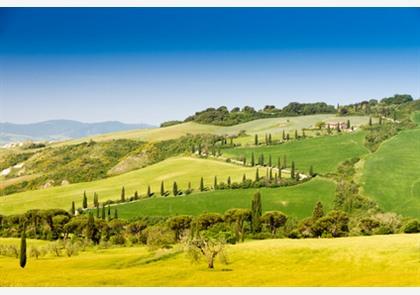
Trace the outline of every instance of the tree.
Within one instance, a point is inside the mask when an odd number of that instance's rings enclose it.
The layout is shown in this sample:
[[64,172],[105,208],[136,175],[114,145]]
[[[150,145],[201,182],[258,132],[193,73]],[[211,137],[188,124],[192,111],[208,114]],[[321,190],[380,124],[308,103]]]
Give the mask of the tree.
[[268,136],[269,135],[265,134],[265,144],[268,145]]
[[291,166],[291,170],[290,175],[293,180],[295,177],[295,165],[294,161],[292,161]]
[[98,234],[98,230],[96,227],[94,218],[92,213],[90,211],[89,213],[88,220],[86,226],[86,238],[96,243],[98,243],[100,238],[97,234]]
[[147,197],[151,197],[152,195],[152,193],[150,185],[148,185],[147,192]]
[[200,261],[200,258],[204,256],[207,261],[207,265],[209,269],[214,269],[214,261],[218,255],[221,259],[221,263],[226,263],[226,257],[224,251],[226,240],[222,234],[215,234],[208,231],[204,231],[199,233],[194,237],[187,240],[185,244],[186,251],[193,261]]
[[176,241],[179,241],[183,232],[191,228],[192,219],[190,216],[184,215],[180,215],[182,216],[177,216],[173,217],[168,220],[168,225],[171,230],[175,232],[175,237]]
[[259,176],[259,168],[257,168],[256,171],[255,181],[259,181],[260,177]]
[[161,181],[160,191],[160,195],[163,196],[165,195],[164,183],[165,182]]
[[270,166],[269,171],[269,179],[272,180],[273,178],[272,168]]
[[75,203],[76,202],[72,201],[71,214],[73,216],[74,216],[76,211],[75,208]]
[[87,202],[88,204],[86,193],[86,191],[84,191],[82,206],[85,210],[88,206]]
[[99,220],[100,216],[100,210],[99,206],[97,207],[96,208],[96,218],[98,218]]
[[372,117],[369,117],[369,126],[372,126]]
[[260,192],[256,192],[254,195],[251,205],[251,228],[253,233],[259,232],[261,229],[261,225],[262,207],[261,196]]
[[116,207],[114,210],[114,219],[118,219],[118,212]]
[[200,191],[203,192],[205,188],[204,187],[204,181],[203,177],[201,177],[200,182]]
[[172,191],[174,196],[177,196],[179,192],[178,189],[178,187],[176,181],[174,181],[173,186],[173,187]]
[[125,189],[123,185],[121,192],[121,201],[124,202],[125,202]]
[[268,136],[268,142],[270,146],[272,143],[272,136],[270,132]]
[[284,142],[286,139],[285,131],[283,129],[282,134],[282,138]]
[[342,211],[332,210],[325,216],[318,219],[312,227],[312,231],[314,232],[315,236],[340,237],[348,235],[349,227],[348,229],[349,218],[347,214]]
[[103,202],[102,207],[101,219],[104,220],[105,220],[106,216],[105,204]]
[[20,254],[20,265],[23,269],[25,267],[27,259],[27,254],[26,235],[26,226],[24,223],[23,228],[21,235]]
[[252,152],[251,155],[251,166],[254,167],[255,165],[255,159],[254,152]]
[[272,167],[272,158],[271,154],[269,155],[268,166],[271,167]]
[[297,130],[295,130],[294,137],[296,139],[298,139],[298,134]]
[[108,205],[107,216],[108,220],[112,219],[111,218],[111,210],[110,205]]
[[136,190],[134,194],[134,199],[137,200],[139,199],[138,193]]
[[258,134],[255,134],[254,139],[254,144],[257,145],[258,145]]
[[94,207],[98,207],[99,205],[98,195],[95,191],[94,193]]
[[239,241],[239,240],[243,242],[245,237],[245,222],[247,221],[251,221],[251,210],[247,209],[239,209],[233,208],[225,212],[224,218],[225,222],[234,227],[235,237],[236,235],[236,240]]
[[311,164],[309,171],[309,176],[313,177],[314,175],[313,167]]
[[246,175],[244,172],[242,179],[242,183],[244,183],[246,180]]
[[305,138],[306,138],[305,130],[303,128],[302,130],[302,137]]
[[289,141],[290,140],[290,136],[288,132],[286,135],[286,140]]
[[231,178],[230,175],[227,179],[227,184],[229,188],[231,185]]
[[350,129],[351,128],[350,121],[348,118],[347,122],[346,126],[347,124],[347,129]]
[[243,166],[246,166],[246,158],[247,157],[243,156],[242,157]]
[[287,216],[283,213],[279,211],[268,211],[270,212],[266,212],[261,218],[261,221],[269,227],[271,232],[272,236],[275,236],[276,234],[277,229],[281,227],[282,226],[284,226],[287,220]]
[[214,176],[214,185],[213,186],[215,190],[217,189],[218,185],[217,176]]
[[318,201],[315,206],[313,210],[312,217],[313,220],[316,221],[324,216],[324,212],[322,203],[319,201]]
[[282,167],[281,166],[281,160],[279,156],[277,159],[277,167],[280,171]]

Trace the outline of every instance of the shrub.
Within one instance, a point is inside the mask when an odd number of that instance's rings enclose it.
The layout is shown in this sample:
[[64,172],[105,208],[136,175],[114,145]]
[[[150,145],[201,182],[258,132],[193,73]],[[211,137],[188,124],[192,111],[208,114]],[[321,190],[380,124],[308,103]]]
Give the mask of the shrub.
[[110,241],[111,244],[118,245],[124,245],[126,241],[123,235],[119,234],[111,236]]
[[69,257],[70,257],[78,254],[79,250],[79,244],[76,240],[76,242],[73,242],[69,240],[65,243],[64,247],[67,255]]
[[50,243],[49,246],[49,252],[50,252],[57,257],[61,256],[61,250],[62,248],[59,242],[58,241],[56,242]]
[[411,219],[402,226],[402,231],[405,233],[419,233],[420,231],[420,224],[418,220],[416,219]]
[[30,250],[30,257],[35,257],[37,259],[41,256],[41,252],[40,248],[36,246],[32,246]]

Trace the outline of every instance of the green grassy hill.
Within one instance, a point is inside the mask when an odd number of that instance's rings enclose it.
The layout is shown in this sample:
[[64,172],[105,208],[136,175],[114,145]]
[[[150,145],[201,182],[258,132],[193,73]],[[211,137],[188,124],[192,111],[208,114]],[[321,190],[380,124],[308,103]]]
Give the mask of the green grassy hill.
[[[89,137],[57,143],[57,145],[78,143],[92,139],[96,141],[104,141],[114,139],[136,139],[151,142],[159,141],[177,138],[187,134],[194,134],[207,133],[221,135],[233,135],[238,134],[241,130],[245,130],[248,135],[272,133],[276,139],[284,130],[288,132],[305,128],[314,127],[317,122],[324,121],[343,121],[350,119],[352,125],[356,126],[368,123],[369,117],[364,116],[339,117],[329,114],[316,115],[289,117],[280,118],[262,119],[256,120],[241,124],[225,127],[212,125],[208,125],[189,122],[162,128],[146,129],[118,132]],[[243,143],[253,142],[253,137],[249,137],[243,140]]]
[[136,189],[142,195],[146,194],[147,185],[151,185],[152,190],[158,192],[160,188],[161,181],[165,181],[167,190],[171,190],[173,181],[177,181],[179,189],[186,189],[190,180],[193,188],[199,188],[200,177],[204,177],[205,184],[212,187],[214,175],[218,177],[219,181],[225,181],[229,175],[233,181],[240,181],[245,172],[249,177],[254,177],[255,173],[255,168],[248,168],[223,162],[185,157],[178,157],[176,158],[171,158],[150,166],[117,176],[90,182],[71,184],[58,187],[23,192],[0,197],[0,214],[8,214],[23,213],[30,209],[40,209],[57,208],[70,209],[72,201],[75,201],[77,206],[81,206],[83,191],[86,190],[89,198],[89,205],[92,201],[94,192],[98,193],[100,202],[110,199],[119,199],[122,186],[125,186],[127,197],[132,195]]
[[386,210],[397,212],[406,215],[420,218],[420,129],[404,131],[382,144],[380,148],[366,159],[361,180],[365,194],[374,199]]
[[[119,217],[127,219],[140,216],[162,216],[181,215],[185,214],[190,215],[196,215],[206,212],[215,212],[222,213],[231,208],[250,208],[252,198],[257,189],[238,189],[234,190],[223,190],[199,193],[180,197],[155,198],[142,200],[135,202],[118,205],[118,209]],[[273,188],[264,188],[260,189],[262,196],[263,211],[278,210],[282,211],[288,215],[300,218],[311,216],[313,208],[317,201],[321,201],[327,209],[331,207],[335,192],[335,184],[331,181],[324,179],[317,178],[303,184],[289,187]]]
[[353,157],[358,157],[368,153],[368,149],[363,146],[365,132],[346,133],[332,136],[325,136],[295,141],[279,145],[263,146],[251,148],[234,148],[224,150],[224,156],[239,158],[245,155],[249,164],[252,152],[254,152],[256,162],[260,154],[264,154],[266,164],[271,153],[272,156],[272,163],[276,166],[278,156],[283,163],[283,156],[287,157],[287,164],[290,168],[291,161],[294,160],[297,168],[302,171],[307,172],[312,164],[316,173],[323,173],[334,172],[340,162]]
[[[0,256],[1,286],[176,286],[381,286],[418,286],[420,282],[418,267],[418,244],[420,233],[409,235],[393,235],[328,239],[308,239],[294,240],[288,239],[253,241],[229,246],[227,250],[229,261],[229,265],[222,265],[217,260],[214,270],[208,270],[204,261],[193,265],[186,254],[172,250],[151,251],[145,247],[125,247],[106,249],[89,248],[88,250],[70,258],[66,256],[56,257],[49,256],[38,259],[30,258],[24,270],[18,266],[18,259]],[[33,246],[33,241],[28,239],[28,247]],[[20,239],[15,239],[16,246]]]

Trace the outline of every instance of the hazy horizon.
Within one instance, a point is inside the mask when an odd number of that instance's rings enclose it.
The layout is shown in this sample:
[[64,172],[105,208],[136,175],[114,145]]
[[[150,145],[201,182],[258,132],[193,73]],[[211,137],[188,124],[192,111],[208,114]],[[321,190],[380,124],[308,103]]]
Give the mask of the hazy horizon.
[[350,103],[371,99],[379,99],[396,94],[411,94],[415,99],[420,97],[420,8],[176,8],[0,8],[0,122],[29,123],[60,119],[67,119],[85,122],[119,121],[130,124],[141,123],[156,125],[169,120],[182,120],[194,113],[209,107],[226,106],[230,109],[247,105],[260,109],[267,105],[282,107],[293,101],[304,102],[322,101],[333,105]]

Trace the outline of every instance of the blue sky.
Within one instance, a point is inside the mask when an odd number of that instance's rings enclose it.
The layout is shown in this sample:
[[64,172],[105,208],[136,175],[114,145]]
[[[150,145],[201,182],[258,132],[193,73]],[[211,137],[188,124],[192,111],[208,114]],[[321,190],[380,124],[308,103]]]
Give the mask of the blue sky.
[[53,119],[74,119],[88,122],[114,120],[133,123],[142,122],[157,124],[165,120],[182,119],[194,112],[212,106],[225,105],[229,107],[249,105],[260,108],[267,104],[283,106],[292,101],[310,102],[323,101],[342,104],[373,98],[378,99],[398,93],[408,93],[420,98],[420,9],[412,8],[241,8],[124,8],[64,8],[10,9],[0,8],[0,120],[21,123]]

